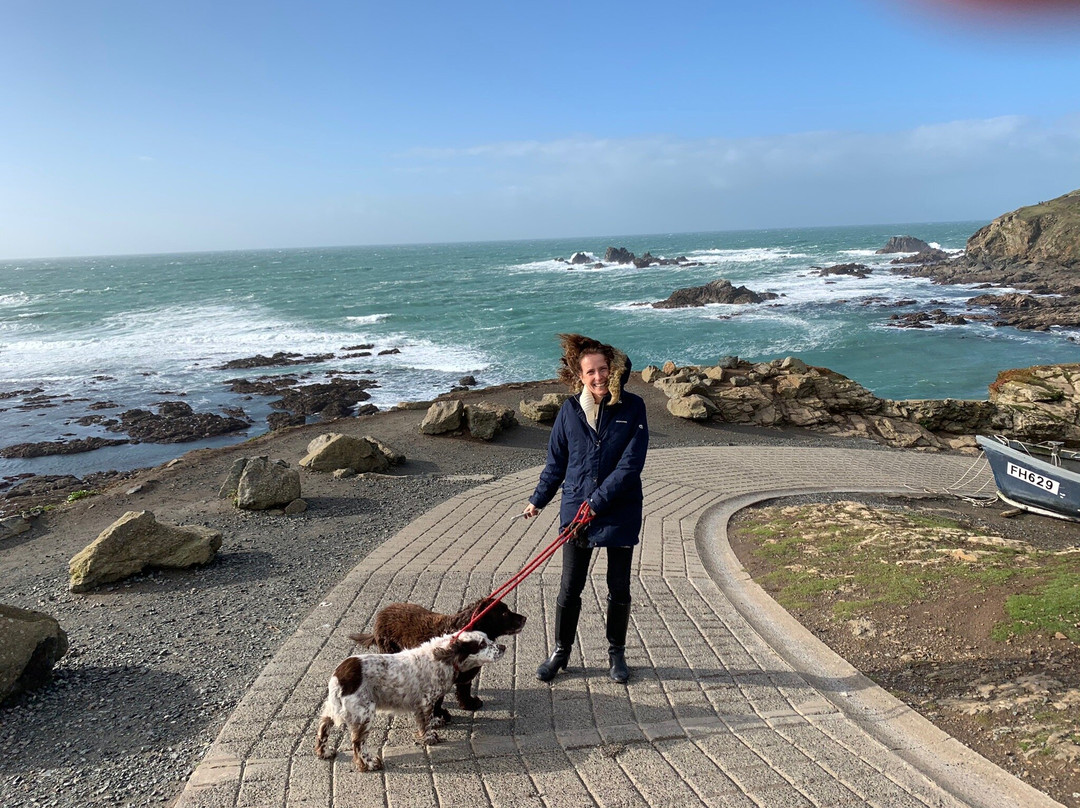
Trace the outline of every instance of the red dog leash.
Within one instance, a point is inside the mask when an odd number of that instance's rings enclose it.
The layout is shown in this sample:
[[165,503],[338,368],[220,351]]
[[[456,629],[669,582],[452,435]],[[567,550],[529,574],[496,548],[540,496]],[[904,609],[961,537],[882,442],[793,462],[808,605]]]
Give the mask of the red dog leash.
[[489,596],[492,600],[487,606],[475,613],[467,624],[455,634],[455,639],[462,633],[471,629],[479,620],[527,577],[550,558],[556,551],[574,536],[582,528],[593,520],[594,516],[587,501],[582,503],[572,521],[560,533],[558,537],[504,584]]

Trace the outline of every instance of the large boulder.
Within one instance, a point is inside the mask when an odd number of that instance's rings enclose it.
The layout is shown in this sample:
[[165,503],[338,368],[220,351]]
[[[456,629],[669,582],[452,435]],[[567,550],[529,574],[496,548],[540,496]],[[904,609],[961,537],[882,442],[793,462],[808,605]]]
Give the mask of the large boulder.
[[668,411],[674,416],[691,420],[708,420],[712,414],[716,412],[718,408],[713,402],[704,396],[696,394],[691,394],[683,397],[670,398],[667,404]]
[[[301,484],[299,472],[288,465],[284,460],[272,460],[265,455],[245,459],[236,483],[235,494],[237,507],[248,510],[263,510],[285,506],[301,496]],[[235,466],[230,472],[230,479],[235,470]]]
[[148,567],[182,568],[209,563],[222,545],[222,533],[204,526],[179,526],[158,522],[151,511],[129,511],[98,535],[94,541],[71,559],[69,566],[71,592],[80,592],[136,574]]
[[68,637],[55,619],[43,613],[0,604],[0,702],[24,691],[40,687],[49,677],[55,662],[65,655],[68,649]]
[[539,423],[553,423],[562,404],[571,397],[571,393],[547,393],[541,399],[522,400],[519,404],[519,410],[526,419]]
[[483,402],[465,405],[465,419],[468,430],[472,437],[484,440],[492,440],[497,433],[517,423],[513,410],[509,407]]
[[634,254],[624,247],[616,247],[608,246],[605,252],[603,260],[605,263],[630,264],[634,262],[635,258]]
[[349,469],[358,473],[377,471],[382,471],[389,467],[390,461],[377,446],[367,439],[336,433],[329,433],[318,436],[307,445],[307,454],[299,461],[300,465],[313,471],[324,472],[332,472],[341,469]]
[[464,415],[464,405],[462,401],[455,399],[434,402],[430,405],[420,426],[421,433],[431,435],[455,432],[461,428]]
[[30,520],[20,515],[15,515],[7,517],[0,518],[0,541],[27,532],[31,529],[31,524]]

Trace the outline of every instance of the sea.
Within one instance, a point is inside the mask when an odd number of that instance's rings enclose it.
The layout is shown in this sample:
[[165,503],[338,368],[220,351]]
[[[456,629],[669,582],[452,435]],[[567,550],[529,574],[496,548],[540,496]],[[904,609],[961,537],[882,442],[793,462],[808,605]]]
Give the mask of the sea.
[[[986,398],[988,386],[1002,369],[1080,360],[1075,331],[1028,332],[979,322],[919,329],[892,327],[891,314],[936,308],[964,314],[973,287],[940,285],[890,272],[891,255],[875,254],[894,235],[913,235],[947,251],[959,252],[982,221],[461,243],[289,249],[0,261],[0,446],[86,436],[123,437],[76,423],[98,401],[119,405],[110,414],[179,399],[201,412],[241,406],[255,422],[247,433],[183,444],[119,446],[74,455],[0,460],[0,479],[22,474],[74,474],[157,465],[194,448],[232,443],[265,432],[270,399],[233,394],[224,381],[283,373],[309,374],[306,380],[323,382],[331,369],[378,382],[369,401],[380,408],[434,398],[471,374],[480,386],[552,378],[557,370],[559,332],[581,332],[626,350],[637,370],[651,364],[713,364],[726,355],[757,361],[790,356],[843,373],[884,398]],[[661,310],[649,306],[678,289],[721,279],[780,296],[766,303]],[[372,344],[371,354],[302,366],[236,371],[220,367],[230,360],[279,352],[340,355],[359,344]],[[600,261],[609,245],[665,258],[685,257],[688,266],[577,265],[562,262],[581,251]],[[820,276],[816,268],[855,262],[872,268],[869,277]]]

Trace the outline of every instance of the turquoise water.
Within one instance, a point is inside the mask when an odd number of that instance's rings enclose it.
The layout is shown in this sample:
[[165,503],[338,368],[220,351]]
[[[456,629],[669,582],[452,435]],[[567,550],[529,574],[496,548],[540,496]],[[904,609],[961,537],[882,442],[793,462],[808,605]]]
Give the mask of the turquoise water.
[[[665,362],[712,363],[725,354],[760,360],[790,355],[839,371],[887,398],[983,398],[999,369],[1077,360],[1077,345],[1069,332],[1031,333],[979,324],[918,330],[887,327],[893,307],[865,302],[868,297],[917,300],[918,307],[963,312],[971,288],[942,286],[889,273],[887,257],[873,254],[892,235],[911,234],[949,250],[959,250],[981,223],[967,222],[477,243],[256,251],[0,262],[0,394],[40,387],[60,406],[24,411],[22,395],[0,399],[0,445],[106,432],[72,424],[90,402],[108,400],[126,407],[146,407],[182,394],[197,411],[242,405],[264,430],[265,402],[240,400],[222,385],[227,378],[309,370],[317,381],[329,370],[372,371],[374,404],[382,407],[443,393],[468,373],[484,385],[554,376],[559,331],[582,331],[626,349],[637,368]],[[128,447],[63,458],[0,462],[0,473],[71,473],[160,462],[200,444]],[[722,278],[782,297],[759,306],[718,306],[658,311],[644,304],[665,298],[675,289]],[[284,350],[308,354],[336,352],[362,342],[400,353],[275,370],[227,371],[215,369],[227,360]],[[608,245],[703,263],[698,267],[574,269],[553,259],[583,250],[601,258]],[[818,277],[810,268],[855,261],[875,268],[869,278]]]

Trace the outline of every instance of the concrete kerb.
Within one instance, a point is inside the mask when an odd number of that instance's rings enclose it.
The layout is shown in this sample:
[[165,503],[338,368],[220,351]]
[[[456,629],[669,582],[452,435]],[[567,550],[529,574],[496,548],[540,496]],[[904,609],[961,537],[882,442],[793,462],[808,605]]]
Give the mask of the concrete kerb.
[[911,491],[887,488],[843,489],[815,487],[784,490],[761,491],[726,500],[705,512],[699,522],[696,540],[699,556],[714,581],[742,617],[770,647],[854,723],[954,797],[976,808],[1064,808],[1060,803],[1012,775],[959,742],[867,678],[805,628],[753,581],[733,552],[727,537],[728,522],[737,511],[767,499],[819,493],[853,493],[903,494]]

